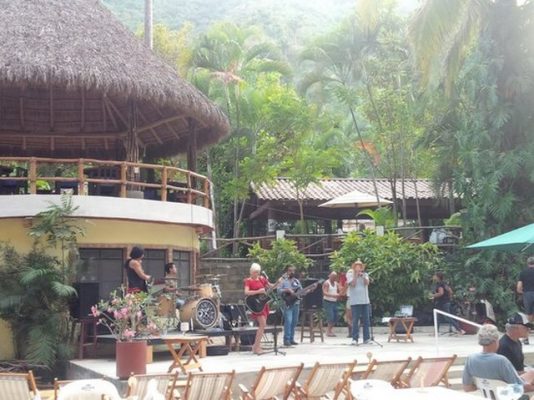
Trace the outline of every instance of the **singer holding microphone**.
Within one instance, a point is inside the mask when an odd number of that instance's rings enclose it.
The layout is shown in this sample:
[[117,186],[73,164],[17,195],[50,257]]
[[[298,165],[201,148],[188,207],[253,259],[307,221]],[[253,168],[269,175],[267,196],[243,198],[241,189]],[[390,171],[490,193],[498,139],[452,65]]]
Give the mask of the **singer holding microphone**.
[[361,317],[363,324],[363,344],[369,343],[370,337],[370,313],[369,311],[370,303],[368,291],[368,286],[370,281],[369,276],[365,271],[365,266],[360,259],[359,259],[352,264],[352,269],[347,272],[347,288],[349,303],[351,307],[352,321],[352,345],[358,345],[359,335],[359,323]]
[[[268,280],[264,273],[260,275],[261,271],[261,266],[257,263],[253,263],[250,268],[250,276],[244,280],[244,293],[246,296],[266,293],[266,289],[270,288],[272,285]],[[267,303],[260,313],[251,313],[252,318],[258,322],[258,329],[256,333],[255,340],[252,350],[254,354],[260,355],[264,352],[261,347],[261,341],[266,325],[269,312],[269,306]]]

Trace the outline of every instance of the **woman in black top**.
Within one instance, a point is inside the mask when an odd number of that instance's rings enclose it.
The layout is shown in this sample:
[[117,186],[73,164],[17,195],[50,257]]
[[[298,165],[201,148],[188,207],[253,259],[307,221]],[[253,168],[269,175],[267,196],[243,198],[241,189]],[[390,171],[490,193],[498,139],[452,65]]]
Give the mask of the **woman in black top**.
[[[450,309],[451,295],[452,291],[450,287],[445,283],[444,278],[444,274],[441,272],[436,272],[433,276],[433,280],[436,284],[434,292],[431,297],[434,301],[435,308],[450,314]],[[446,316],[438,315],[438,332],[439,330],[439,325],[441,316],[448,322],[450,326],[452,325],[461,335],[465,334],[465,331],[461,329],[457,320]]]
[[144,252],[142,248],[134,246],[130,253],[130,258],[126,262],[124,266],[126,270],[128,285],[127,289],[128,293],[141,291],[148,292],[147,284],[146,281],[151,279],[151,276],[145,273],[142,267],[142,259],[144,256]]

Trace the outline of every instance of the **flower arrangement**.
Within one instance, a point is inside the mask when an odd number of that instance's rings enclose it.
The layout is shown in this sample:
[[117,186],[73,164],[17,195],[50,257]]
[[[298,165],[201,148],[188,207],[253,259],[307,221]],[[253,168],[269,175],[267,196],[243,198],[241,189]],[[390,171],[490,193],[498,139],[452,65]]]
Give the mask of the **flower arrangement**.
[[109,301],[101,300],[98,304],[91,307],[92,316],[99,318],[98,323],[104,325],[116,337],[117,341],[130,341],[135,337],[147,332],[157,331],[156,325],[147,318],[147,307],[151,300],[149,294],[142,292],[128,293],[122,285],[118,290],[111,292]]

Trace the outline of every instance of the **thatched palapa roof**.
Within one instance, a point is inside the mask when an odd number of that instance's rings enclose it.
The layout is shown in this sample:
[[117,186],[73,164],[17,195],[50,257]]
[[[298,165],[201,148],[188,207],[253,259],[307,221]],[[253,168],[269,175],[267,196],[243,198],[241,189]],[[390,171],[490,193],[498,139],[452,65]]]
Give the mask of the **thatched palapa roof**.
[[168,65],[156,56],[103,6],[96,0],[0,0],[0,132],[0,155],[17,155],[92,156],[117,158],[123,150],[123,141],[132,120],[127,117],[133,108],[141,154],[154,155],[170,155],[186,151],[190,133],[196,128],[198,145],[203,146],[215,142],[228,133],[228,119],[209,99],[182,78]]

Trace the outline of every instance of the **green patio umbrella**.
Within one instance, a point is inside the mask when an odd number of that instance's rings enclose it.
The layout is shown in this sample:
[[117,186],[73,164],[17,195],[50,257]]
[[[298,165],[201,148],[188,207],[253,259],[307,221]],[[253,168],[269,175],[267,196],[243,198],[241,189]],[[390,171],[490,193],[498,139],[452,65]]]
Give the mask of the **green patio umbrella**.
[[534,223],[533,223],[483,241],[467,246],[465,248],[474,249],[487,249],[500,250],[514,252],[525,252],[534,253]]

